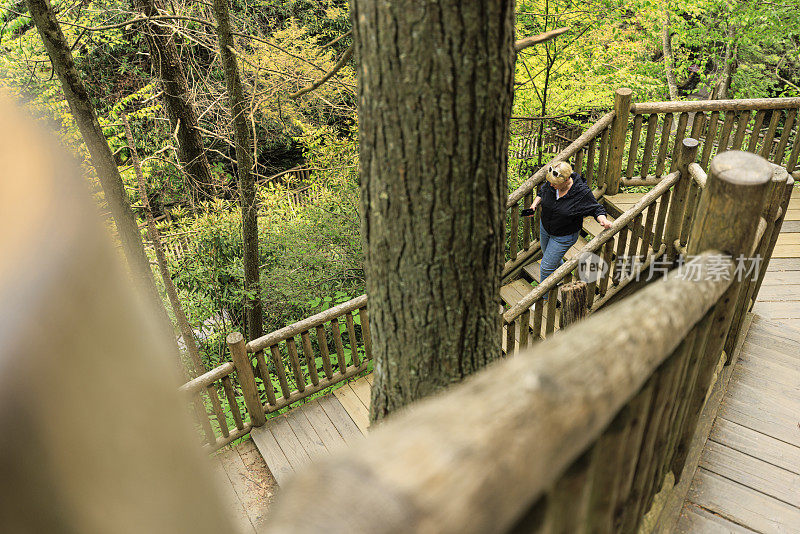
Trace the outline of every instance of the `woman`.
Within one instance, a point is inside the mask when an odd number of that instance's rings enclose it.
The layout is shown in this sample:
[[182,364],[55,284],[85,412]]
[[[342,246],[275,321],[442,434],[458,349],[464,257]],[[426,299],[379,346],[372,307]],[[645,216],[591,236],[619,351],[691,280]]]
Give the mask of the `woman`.
[[543,255],[541,262],[540,280],[544,281],[562,262],[565,254],[577,241],[584,217],[593,216],[606,230],[612,226],[606,215],[606,211],[596,200],[584,179],[577,173],[573,172],[572,167],[565,161],[548,166],[546,180],[540,187],[530,209],[524,213],[531,217],[540,204],[542,208],[540,226],[540,242]]

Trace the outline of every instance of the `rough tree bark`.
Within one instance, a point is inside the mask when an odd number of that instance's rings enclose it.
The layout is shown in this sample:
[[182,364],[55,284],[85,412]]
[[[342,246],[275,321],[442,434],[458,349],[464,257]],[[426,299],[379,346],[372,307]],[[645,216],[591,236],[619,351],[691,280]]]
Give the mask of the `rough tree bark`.
[[456,382],[500,356],[499,281],[503,257],[507,152],[514,69],[514,5],[511,0],[457,1],[378,1],[354,0],[351,10],[359,65],[359,119],[362,228],[376,379],[372,392],[371,418],[376,421],[404,405]]
[[148,258],[145,253],[137,223],[123,187],[123,183],[111,151],[97,119],[96,113],[88,94],[75,66],[71,52],[48,0],[26,0],[29,11],[40,34],[54,69],[61,83],[63,92],[90,154],[91,162],[101,183],[105,197],[111,211],[133,280],[157,308],[163,310],[163,305],[154,282]]
[[[202,137],[198,128],[198,118],[190,97],[190,93],[175,42],[175,33],[166,26],[156,22],[146,22],[144,26],[152,65],[162,84],[164,105],[171,125],[172,131],[176,133],[178,158],[188,174],[206,194],[214,194],[213,179],[205,151]],[[133,0],[134,8],[147,17],[159,15],[160,0]]]
[[217,27],[218,41],[228,93],[228,102],[233,122],[241,209],[242,213],[243,256],[245,283],[245,288],[249,294],[245,301],[248,336],[251,340],[263,334],[262,318],[262,305],[260,295],[259,278],[257,216],[257,210],[254,179],[252,173],[253,162],[250,150],[251,143],[247,120],[247,105],[236,58],[233,52],[233,37],[231,31],[228,4],[228,0],[214,0],[213,4]]
[[671,34],[669,24],[669,13],[666,9],[663,14],[662,25],[662,41],[664,65],[670,100],[678,100],[678,90],[677,81],[674,72],[674,59],[671,41]]
[[148,235],[153,244],[159,270],[182,337],[194,369],[188,375],[194,377],[205,373],[205,367],[202,361],[193,331],[181,306],[176,289],[169,272],[160,236],[150,204],[138,154],[127,117],[123,114],[122,118],[128,146],[136,175],[139,193],[145,212]]

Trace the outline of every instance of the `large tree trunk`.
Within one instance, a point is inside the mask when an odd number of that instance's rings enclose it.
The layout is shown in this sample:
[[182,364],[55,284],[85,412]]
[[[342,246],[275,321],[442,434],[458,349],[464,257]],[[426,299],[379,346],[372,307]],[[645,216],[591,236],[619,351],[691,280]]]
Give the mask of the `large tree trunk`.
[[228,0],[214,0],[214,12],[217,23],[217,29],[221,61],[223,65],[228,94],[228,101],[233,121],[242,216],[243,254],[245,289],[251,294],[245,300],[248,334],[249,338],[253,339],[262,335],[262,307],[260,295],[259,278],[257,216],[257,210],[254,179],[251,172],[253,165],[250,149],[251,143],[247,120],[247,105],[236,58],[233,51],[233,39],[230,26]]
[[[174,39],[175,33],[162,23],[150,21],[144,25],[152,65],[161,81],[163,89],[163,99],[172,130],[176,133],[178,157],[188,174],[206,194],[213,194],[213,179],[205,151],[202,137],[198,128],[198,118],[191,100],[189,89]],[[148,17],[158,15],[159,0],[134,0],[134,8]]]
[[152,300],[152,304],[163,311],[163,304],[154,283],[149,261],[145,253],[137,223],[124,190],[122,180],[107,141],[98,122],[95,110],[75,66],[70,50],[48,0],[26,0],[29,11],[40,34],[54,69],[61,83],[63,92],[90,154],[92,164],[102,185],[103,191],[116,225],[119,237],[133,277],[139,288]]
[[514,70],[514,5],[511,0],[463,1],[379,1],[355,0],[351,9],[359,68],[359,109],[362,233],[376,376],[372,392],[371,416],[374,420],[463,378],[500,356],[499,283],[503,254],[507,153]]
[[671,34],[669,24],[669,13],[666,9],[663,14],[662,27],[662,41],[664,65],[670,100],[678,100],[678,89],[676,77],[674,71],[674,59],[671,41]]

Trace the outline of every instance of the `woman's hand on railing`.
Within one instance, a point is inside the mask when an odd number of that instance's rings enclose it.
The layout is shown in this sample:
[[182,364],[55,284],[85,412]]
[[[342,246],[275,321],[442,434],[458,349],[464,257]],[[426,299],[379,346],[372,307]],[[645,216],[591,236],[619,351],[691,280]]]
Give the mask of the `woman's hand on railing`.
[[599,224],[605,229],[607,229],[611,228],[612,224],[612,223],[605,215],[601,215],[596,218],[596,219]]

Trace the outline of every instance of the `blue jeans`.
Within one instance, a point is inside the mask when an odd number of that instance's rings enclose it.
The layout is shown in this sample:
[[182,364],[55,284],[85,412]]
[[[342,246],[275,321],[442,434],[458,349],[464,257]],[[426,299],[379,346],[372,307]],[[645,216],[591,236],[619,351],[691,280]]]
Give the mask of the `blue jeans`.
[[[543,255],[541,262],[540,279],[542,282],[556,270],[562,264],[565,253],[577,242],[579,236],[579,232],[563,236],[553,236],[547,233],[542,224],[540,222],[540,242]],[[543,297],[546,299],[547,295]]]

